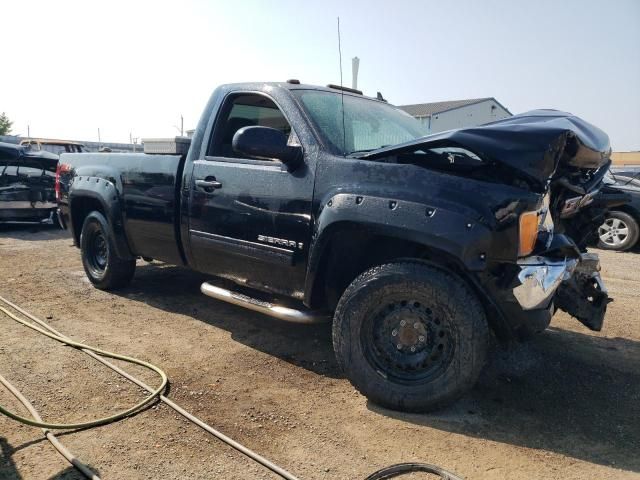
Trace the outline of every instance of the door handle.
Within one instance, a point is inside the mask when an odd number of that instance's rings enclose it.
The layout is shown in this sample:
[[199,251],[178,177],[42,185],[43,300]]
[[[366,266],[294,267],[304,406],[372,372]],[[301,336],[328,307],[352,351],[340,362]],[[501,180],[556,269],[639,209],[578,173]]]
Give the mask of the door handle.
[[216,189],[222,188],[222,184],[215,179],[215,177],[207,177],[204,179],[197,179],[195,182],[196,187],[200,188],[208,192],[212,192]]

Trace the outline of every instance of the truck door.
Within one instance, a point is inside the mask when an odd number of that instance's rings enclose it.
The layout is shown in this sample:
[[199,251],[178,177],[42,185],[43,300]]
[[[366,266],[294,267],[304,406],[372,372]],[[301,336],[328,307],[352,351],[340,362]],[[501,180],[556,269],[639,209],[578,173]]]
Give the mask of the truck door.
[[189,240],[191,255],[198,270],[224,277],[258,288],[301,298],[303,291],[308,249],[311,236],[311,205],[313,193],[313,168],[309,163],[309,157],[305,154],[305,163],[290,173],[278,160],[269,161],[247,158],[233,151],[232,140],[236,131],[245,126],[266,126],[280,130],[288,136],[290,145],[298,142],[298,137],[286,117],[273,99],[261,93],[236,93],[227,96],[221,108],[204,157],[194,162],[190,188],[189,223]]

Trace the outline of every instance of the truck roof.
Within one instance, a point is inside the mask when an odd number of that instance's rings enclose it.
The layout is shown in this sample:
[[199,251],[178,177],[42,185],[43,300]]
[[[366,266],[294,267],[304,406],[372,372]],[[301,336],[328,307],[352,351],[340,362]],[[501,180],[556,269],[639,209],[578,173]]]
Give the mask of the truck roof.
[[231,89],[260,89],[266,86],[270,87],[279,88],[290,90],[311,90],[324,91],[332,93],[344,93],[345,95],[349,95],[361,97],[371,100],[386,103],[386,101],[383,101],[375,97],[371,97],[363,94],[361,91],[338,85],[330,84],[326,86],[322,86],[302,83],[299,80],[293,79],[282,82],[251,82],[233,83],[224,85],[222,86]]

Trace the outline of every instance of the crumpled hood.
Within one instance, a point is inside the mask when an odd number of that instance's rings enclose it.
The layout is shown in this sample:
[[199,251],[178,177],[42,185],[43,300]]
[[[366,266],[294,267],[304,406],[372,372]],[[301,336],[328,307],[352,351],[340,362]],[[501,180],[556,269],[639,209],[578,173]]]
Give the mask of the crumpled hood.
[[425,148],[459,147],[468,149],[490,164],[495,162],[516,170],[534,181],[545,184],[555,172],[559,165],[581,168],[597,169],[608,162],[611,151],[608,135],[603,131],[578,117],[569,113],[553,110],[534,110],[480,126],[447,131],[427,136],[408,142],[376,150],[361,156],[360,158],[373,159],[403,153],[409,153]]

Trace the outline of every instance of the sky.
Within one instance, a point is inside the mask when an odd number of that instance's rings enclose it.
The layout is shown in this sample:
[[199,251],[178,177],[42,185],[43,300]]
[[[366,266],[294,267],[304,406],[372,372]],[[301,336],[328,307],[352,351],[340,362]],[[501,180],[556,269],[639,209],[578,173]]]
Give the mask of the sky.
[[351,57],[360,57],[358,87],[370,96],[379,91],[394,105],[494,96],[514,114],[537,108],[552,108],[572,112],[608,132],[614,151],[640,150],[640,0],[491,0],[299,1],[288,0],[182,1],[1,0],[3,50],[0,71],[0,107],[14,122],[12,133],[35,136],[97,141],[99,128],[102,141],[125,142],[132,138],[177,136],[182,114],[185,128],[194,128],[212,90],[221,83],[253,81],[283,81],[290,78],[321,85],[340,82],[336,17],[340,16],[344,85],[351,84]]

